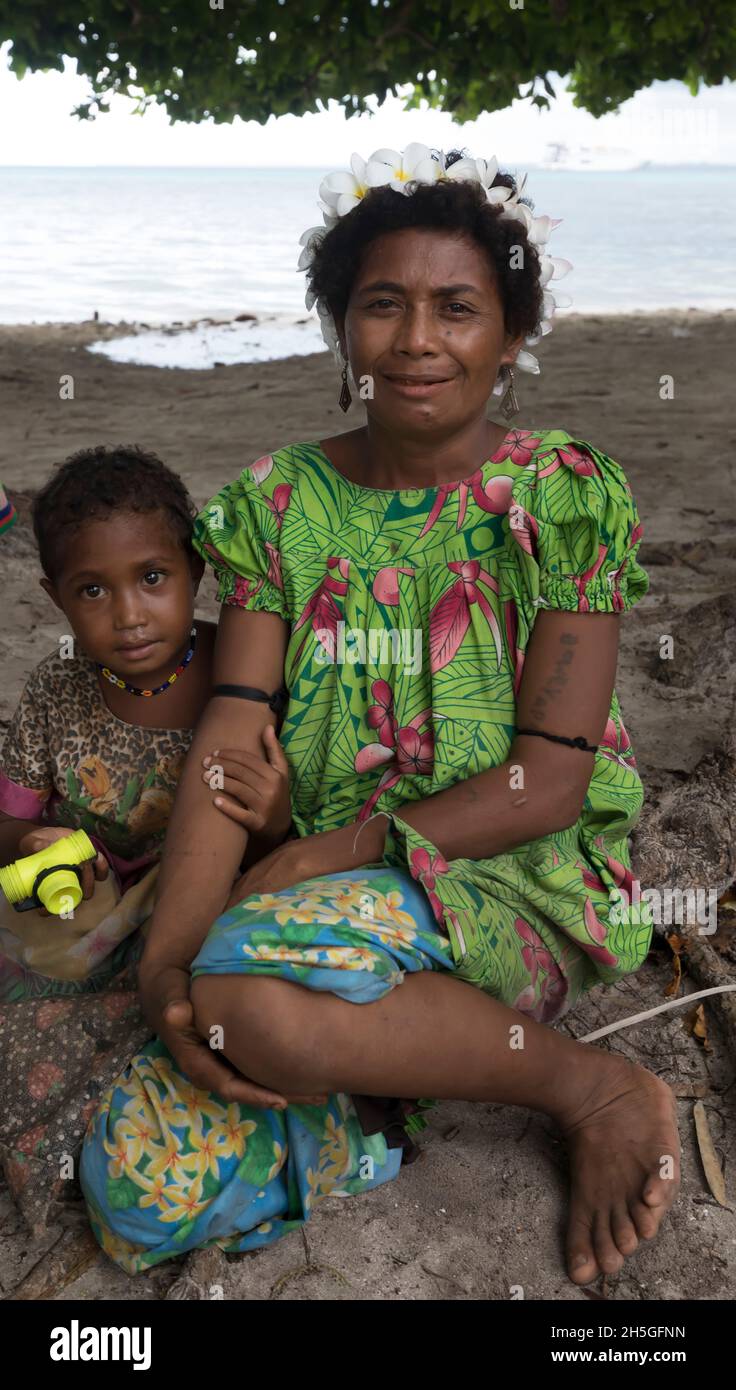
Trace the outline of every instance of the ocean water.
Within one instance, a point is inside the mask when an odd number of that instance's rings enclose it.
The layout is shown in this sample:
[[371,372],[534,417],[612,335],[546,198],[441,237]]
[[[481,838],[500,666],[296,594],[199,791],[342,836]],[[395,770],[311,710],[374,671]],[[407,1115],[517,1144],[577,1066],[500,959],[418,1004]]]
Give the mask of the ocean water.
[[[301,231],[322,221],[316,202],[322,169],[174,168],[0,168],[0,323],[82,321],[98,313],[101,320],[139,322],[155,328],[209,317],[225,321],[252,312],[260,321],[197,329],[188,342],[185,332],[152,333],[136,340],[164,364],[192,365],[205,340],[209,365],[215,360],[248,360],[317,350],[323,344],[314,318],[305,324],[304,276],[295,270]],[[572,260],[575,269],[556,286],[572,298],[573,311],[610,313],[675,307],[711,310],[736,306],[736,180],[733,168],[652,167],[629,172],[529,171],[527,190],[538,212],[564,219],[550,239],[549,251]],[[104,347],[110,355],[121,357],[125,350],[119,340]]]

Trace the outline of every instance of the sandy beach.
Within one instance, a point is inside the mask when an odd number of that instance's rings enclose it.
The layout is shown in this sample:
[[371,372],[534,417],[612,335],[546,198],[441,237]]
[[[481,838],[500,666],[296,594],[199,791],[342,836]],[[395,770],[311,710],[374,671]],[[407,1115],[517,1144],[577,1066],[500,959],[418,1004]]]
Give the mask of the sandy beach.
[[[635,868],[644,884],[706,885],[724,896],[736,877],[736,427],[732,414],[736,310],[713,315],[685,310],[607,317],[560,313],[553,334],[540,345],[541,376],[518,374],[519,428],[563,428],[616,458],[625,469],[642,518],[644,538],[639,558],[650,575],[649,593],[623,620],[617,690],[644,784],[647,802],[633,841]],[[59,639],[59,615],[40,589],[28,519],[29,498],[57,462],[80,446],[134,442],[153,450],[182,475],[199,505],[256,457],[294,440],[319,438],[363,421],[359,403],[344,418],[337,404],[340,378],[330,354],[193,371],[116,364],[84,350],[95,339],[131,331],[131,325],[82,324],[0,327],[0,477],[19,512],[19,523],[0,541],[0,588],[3,598],[0,728],[5,726],[29,671]],[[424,1156],[396,1182],[353,1203],[326,1202],[310,1224],[304,1244],[297,1236],[240,1263],[211,1254],[200,1279],[230,1280],[230,1296],[244,1298],[505,1299],[512,1284],[527,1286],[526,1297],[576,1299],[585,1296],[565,1279],[558,1250],[563,1198],[558,1144],[544,1119],[499,1107],[450,1104],[432,1119]],[[723,1155],[733,1207],[734,1056],[727,1041],[736,1013],[708,1000],[705,1013],[712,1051],[691,1035],[684,1008],[609,1041],[678,1085],[686,1171],[683,1192],[657,1243],[639,1254],[610,1285],[616,1298],[732,1298],[736,1292],[736,1217],[709,1194],[693,1136],[692,1099],[703,1096]],[[661,937],[640,975],[608,993],[598,988],[568,1027],[574,1036],[663,1001],[671,974],[672,950]],[[65,1298],[163,1298],[182,1270],[175,1265],[132,1283],[101,1256],[58,1296]],[[25,1238],[6,1196],[0,1195],[8,1241],[0,1285],[8,1292],[44,1253]],[[736,978],[736,914],[725,906],[708,951],[730,979]],[[216,616],[211,579],[203,585],[202,616]],[[674,637],[674,660],[660,660],[660,637]],[[74,400],[60,400],[60,377],[74,378]],[[488,1251],[506,1250],[503,1266],[489,1266]],[[673,379],[672,399],[659,396],[664,376]],[[698,988],[695,947],[687,990]]]

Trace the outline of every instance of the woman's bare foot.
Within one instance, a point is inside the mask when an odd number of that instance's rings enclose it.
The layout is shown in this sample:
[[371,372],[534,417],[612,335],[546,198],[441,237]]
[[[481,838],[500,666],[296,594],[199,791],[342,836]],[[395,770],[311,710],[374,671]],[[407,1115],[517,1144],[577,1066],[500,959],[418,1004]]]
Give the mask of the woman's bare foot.
[[674,1096],[670,1087],[642,1067],[586,1046],[587,1057],[581,1059],[579,1099],[559,1117],[568,1145],[571,1168],[571,1204],[567,1241],[568,1274],[575,1284],[588,1284],[600,1274],[616,1274],[641,1241],[653,1239],[680,1186],[680,1147]]

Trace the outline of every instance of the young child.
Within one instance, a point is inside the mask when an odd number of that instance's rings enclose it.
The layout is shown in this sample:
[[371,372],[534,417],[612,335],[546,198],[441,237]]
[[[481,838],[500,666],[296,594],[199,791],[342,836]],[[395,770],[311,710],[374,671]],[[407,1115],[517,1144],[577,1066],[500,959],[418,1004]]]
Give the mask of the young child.
[[[83,1112],[105,1078],[95,1076],[97,1057],[89,1052],[91,1019],[105,1016],[99,1041],[121,1024],[116,1061],[125,1053],[126,1033],[136,1041],[150,1033],[126,984],[134,984],[133,968],[152,908],[157,870],[173,796],[197,719],[209,696],[216,625],[192,618],[204,563],[190,544],[195,508],[181,480],[156,457],[135,447],[86,449],[65,460],[38,494],[32,511],[45,589],[60,611],[59,645],[31,674],[8,730],[0,760],[0,866],[35,852],[76,829],[85,829],[99,853],[83,870],[84,899],[68,919],[34,909],[18,912],[0,895],[0,1005],[0,1063],[6,1116],[0,1123],[0,1149],[14,1189],[27,1195],[29,1163],[45,1157],[47,1129],[63,1133],[67,1150],[81,1139]],[[249,855],[251,863],[286,837],[289,827],[288,765],[272,728],[267,729],[263,759],[240,753],[227,786],[259,838]],[[250,784],[238,782],[239,768]]]

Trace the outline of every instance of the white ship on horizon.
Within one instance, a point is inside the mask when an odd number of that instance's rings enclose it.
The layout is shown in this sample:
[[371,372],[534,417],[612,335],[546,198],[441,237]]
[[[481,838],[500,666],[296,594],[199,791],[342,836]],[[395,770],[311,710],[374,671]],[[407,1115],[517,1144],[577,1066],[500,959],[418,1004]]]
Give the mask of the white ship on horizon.
[[632,171],[647,167],[651,161],[639,159],[632,151],[626,149],[600,145],[590,146],[582,145],[570,146],[562,142],[548,142],[544,156],[537,167],[546,170],[577,171]]

